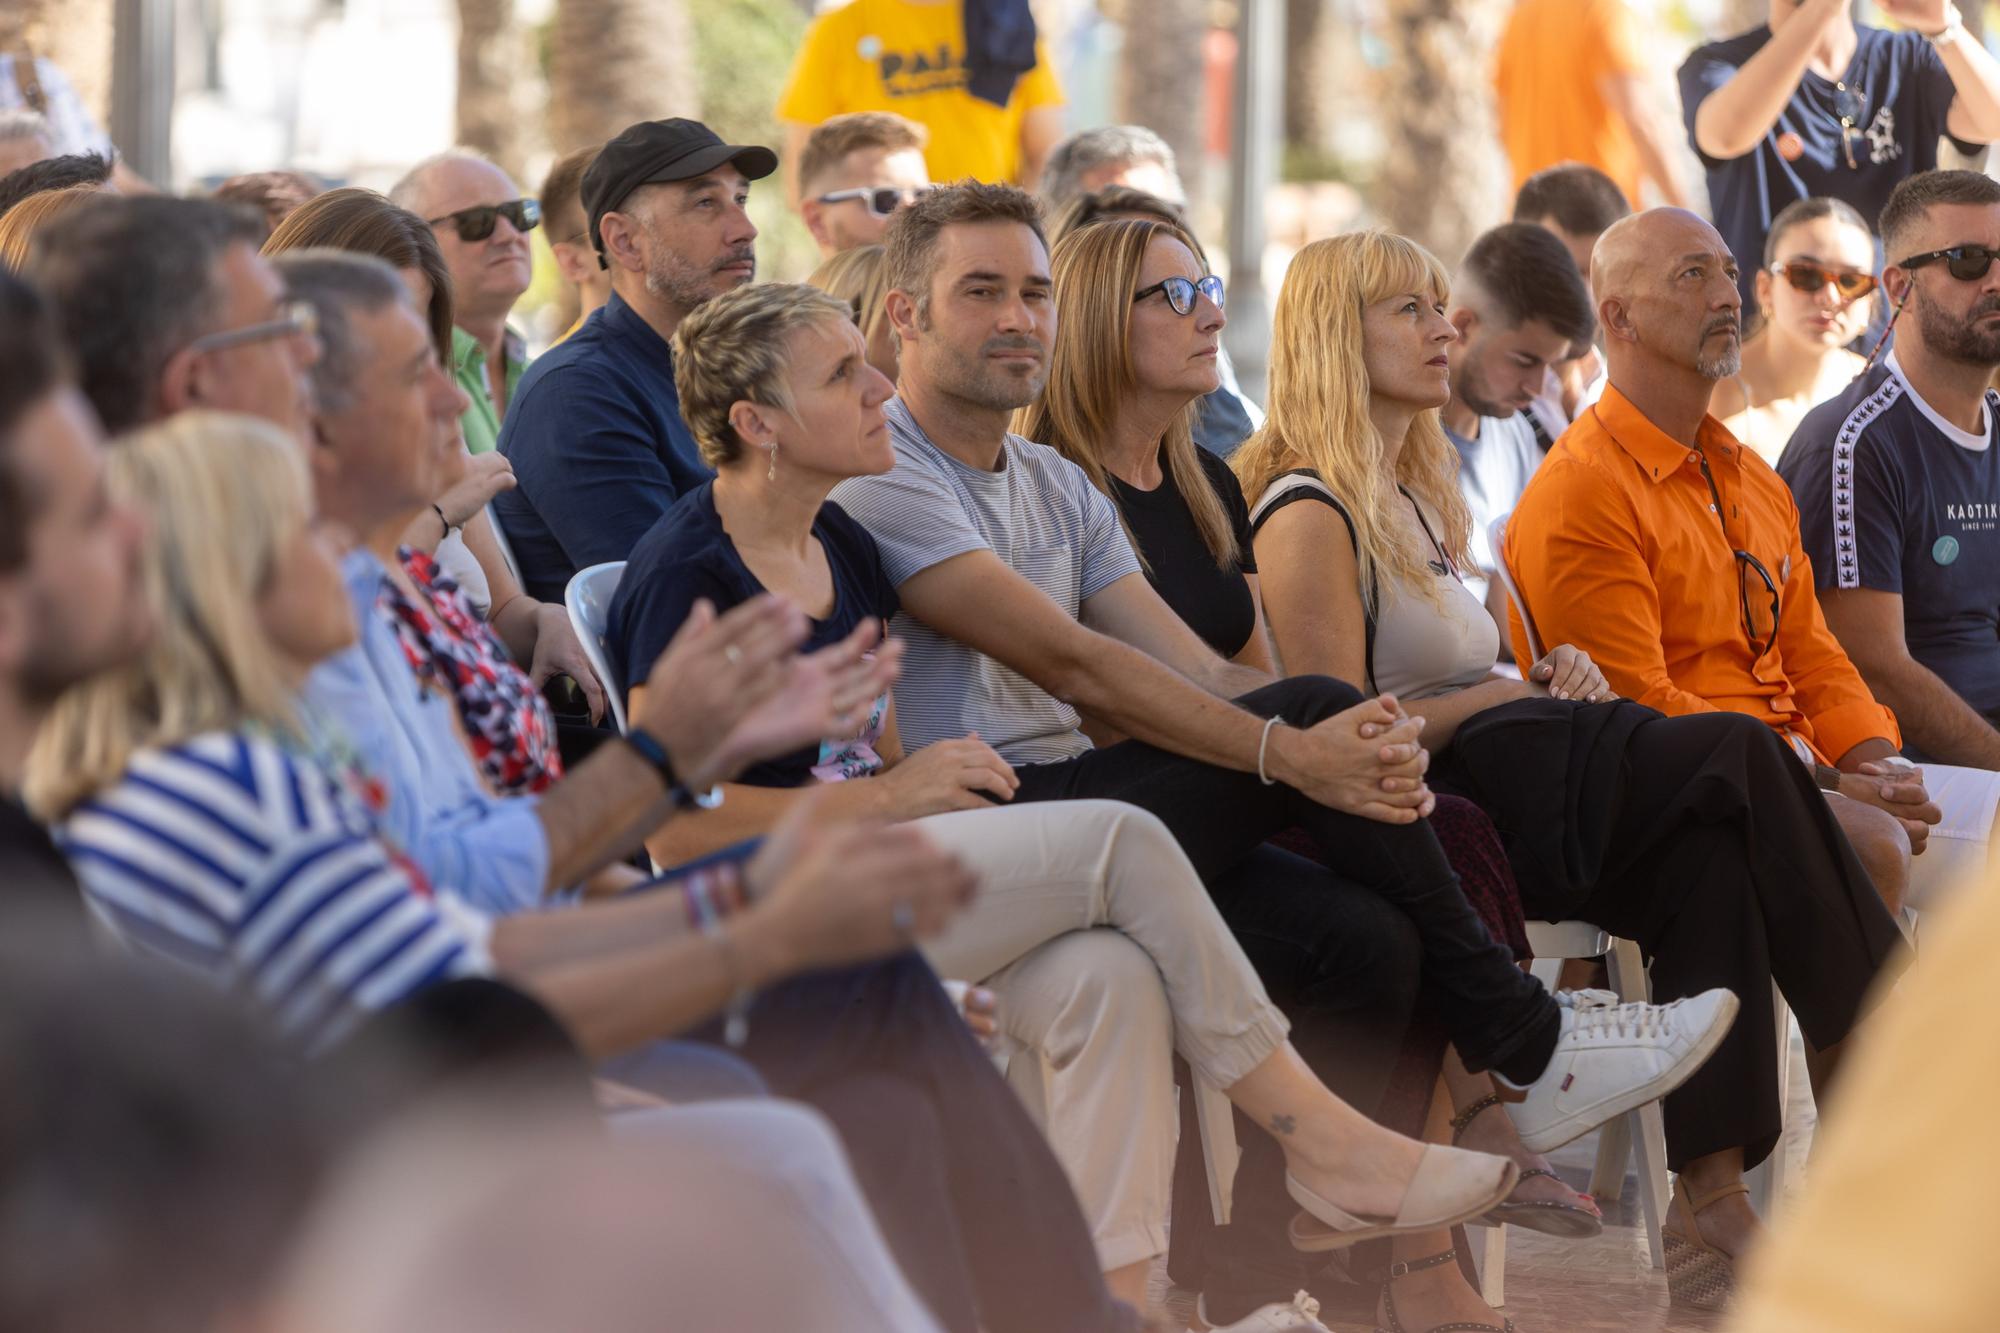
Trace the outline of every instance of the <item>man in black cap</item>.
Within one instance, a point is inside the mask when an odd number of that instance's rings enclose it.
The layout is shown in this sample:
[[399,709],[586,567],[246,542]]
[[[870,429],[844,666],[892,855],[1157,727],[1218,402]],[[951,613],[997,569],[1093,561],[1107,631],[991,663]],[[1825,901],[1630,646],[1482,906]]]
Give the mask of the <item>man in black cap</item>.
[[612,296],[574,335],[536,361],[519,383],[498,444],[511,463],[518,484],[494,503],[530,595],[560,604],[573,573],[596,563],[625,559],[637,541],[683,492],[711,476],[681,415],[668,343],[682,319],[708,299],[754,280],[756,229],[745,212],[750,182],[773,173],[778,159],[767,147],[727,145],[705,125],[682,118],[632,125],[604,146],[584,176],[580,190],[590,241],[611,277]]

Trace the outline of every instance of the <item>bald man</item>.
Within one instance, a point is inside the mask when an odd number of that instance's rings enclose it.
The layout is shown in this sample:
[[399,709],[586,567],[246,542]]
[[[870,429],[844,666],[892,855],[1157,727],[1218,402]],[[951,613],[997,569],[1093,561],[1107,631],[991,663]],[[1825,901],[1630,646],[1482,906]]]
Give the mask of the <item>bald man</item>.
[[[1536,644],[1570,643],[1588,652],[1616,691],[1669,715],[1747,714],[1774,728],[1829,795],[1834,820],[1821,821],[1825,840],[1851,844],[1869,875],[1836,884],[1793,875],[1787,899],[1745,919],[1692,885],[1679,913],[1711,912],[1710,929],[1694,944],[1693,977],[1753,950],[1768,954],[1770,971],[1807,1033],[1815,1085],[1820,1086],[1876,972],[1896,951],[1895,911],[1907,887],[1909,859],[1940,818],[1919,774],[1891,766],[1899,740],[1894,717],[1875,701],[1821,619],[1789,489],[1707,412],[1713,384],[1740,369],[1739,269],[1715,228],[1689,211],[1661,209],[1622,219],[1603,234],[1593,257],[1592,284],[1608,362],[1607,391],[1565,431],[1529,484],[1509,523],[1502,552],[1523,593]],[[1667,1102],[1669,1165],[1681,1173],[1667,1243],[1677,1299],[1699,1287],[1698,1269],[1724,1278],[1755,1236],[1757,1218],[1741,1188],[1743,1170],[1769,1153],[1783,1120],[1775,1099],[1776,1032],[1764,1031],[1770,1050],[1742,1078],[1760,1112],[1745,1119],[1730,1107],[1699,1109]],[[1639,943],[1679,973],[1691,964],[1648,936],[1660,923],[1642,919],[1606,927]],[[1517,655],[1531,654],[1530,626],[1516,610],[1509,622]],[[1745,992],[1745,1024],[1759,1009]]]
[[463,417],[465,443],[473,454],[493,450],[507,405],[528,362],[525,340],[507,324],[509,314],[532,280],[532,259],[527,233],[539,225],[540,209],[497,165],[470,153],[450,152],[421,161],[390,190],[390,198],[430,223],[452,278],[454,322],[453,373],[471,402]]

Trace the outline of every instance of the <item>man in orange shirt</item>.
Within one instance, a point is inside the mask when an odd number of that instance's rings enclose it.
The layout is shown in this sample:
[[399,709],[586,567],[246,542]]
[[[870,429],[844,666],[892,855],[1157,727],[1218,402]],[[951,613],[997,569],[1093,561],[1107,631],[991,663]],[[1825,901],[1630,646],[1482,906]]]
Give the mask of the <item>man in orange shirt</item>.
[[[1874,697],[1822,618],[1792,496],[1782,479],[1707,413],[1713,382],[1736,372],[1741,355],[1737,267],[1716,229],[1689,212],[1659,209],[1622,220],[1605,233],[1594,256],[1593,286],[1609,364],[1609,388],[1562,436],[1527,488],[1509,524],[1504,549],[1541,643],[1571,642],[1589,653],[1614,689],[1670,715],[1727,709],[1759,717],[1785,736],[1831,794],[1834,813],[1893,907],[1909,881],[1908,854],[1947,847],[1918,865],[1917,893],[1983,859],[1992,833],[1970,811],[1995,777],[1972,770],[1932,768],[1951,797],[1943,811],[1926,790],[1925,774],[1900,758],[1896,719]],[[1518,608],[1510,622],[1517,652],[1530,651]]]
[[1668,137],[1660,128],[1673,122],[1651,103],[1645,72],[1649,65],[1637,25],[1623,0],[1518,0],[1498,44],[1494,74],[1502,142],[1512,162],[1515,191],[1536,171],[1565,162],[1580,162],[1600,169],[1613,179],[1628,200],[1638,206],[1642,181],[1650,178],[1664,203],[1679,206],[1685,202]]

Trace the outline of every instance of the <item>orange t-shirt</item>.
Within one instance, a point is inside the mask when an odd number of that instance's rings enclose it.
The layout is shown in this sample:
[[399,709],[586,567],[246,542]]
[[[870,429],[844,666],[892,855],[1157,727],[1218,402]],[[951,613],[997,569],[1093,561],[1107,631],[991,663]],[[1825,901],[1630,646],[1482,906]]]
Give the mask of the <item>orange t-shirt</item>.
[[1606,77],[1641,72],[1647,65],[1637,25],[1623,0],[1518,0],[1498,44],[1494,74],[1502,141],[1511,161],[1515,191],[1533,172],[1571,160],[1600,168],[1616,182],[1634,209],[1641,207],[1639,189],[1643,175],[1637,148],[1626,124],[1605,99],[1598,84]]
[[[1541,463],[1509,519],[1503,550],[1545,650],[1566,642],[1586,651],[1618,693],[1672,716],[1727,709],[1757,717],[1831,763],[1863,741],[1881,737],[1901,746],[1895,718],[1875,698],[1823,620],[1792,494],[1776,472],[1709,415],[1698,429],[1699,454],[1667,436],[1613,386],[1572,424]],[[1760,656],[1747,628],[1736,549],[1755,555],[1780,587],[1775,642]],[[1523,622],[1517,609],[1509,618],[1517,660],[1531,661]],[[1720,517],[1699,463],[1706,455],[1724,511]],[[1757,579],[1756,596],[1770,596]]]

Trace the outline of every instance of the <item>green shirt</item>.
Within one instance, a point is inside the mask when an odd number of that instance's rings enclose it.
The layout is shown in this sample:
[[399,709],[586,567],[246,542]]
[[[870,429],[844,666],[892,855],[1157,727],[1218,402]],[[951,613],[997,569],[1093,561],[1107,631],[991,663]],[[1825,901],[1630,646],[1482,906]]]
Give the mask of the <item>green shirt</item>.
[[[462,430],[467,449],[473,455],[495,449],[500,431],[500,417],[488,387],[486,354],[481,344],[465,329],[454,327],[453,332],[453,368],[456,381],[471,402],[462,417]],[[507,399],[511,403],[520,380],[528,364],[525,340],[510,327],[505,332],[503,341]]]

